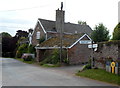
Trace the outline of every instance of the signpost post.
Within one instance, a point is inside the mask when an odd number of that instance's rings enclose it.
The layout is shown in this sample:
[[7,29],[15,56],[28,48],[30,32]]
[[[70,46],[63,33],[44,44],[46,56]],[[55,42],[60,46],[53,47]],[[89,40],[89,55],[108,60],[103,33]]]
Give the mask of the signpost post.
[[95,64],[93,63],[95,63],[94,56],[94,51],[96,51],[98,46],[98,44],[93,44],[93,40],[92,42],[89,46],[88,44],[88,48],[91,48],[92,50],[92,56],[91,67],[93,68]]

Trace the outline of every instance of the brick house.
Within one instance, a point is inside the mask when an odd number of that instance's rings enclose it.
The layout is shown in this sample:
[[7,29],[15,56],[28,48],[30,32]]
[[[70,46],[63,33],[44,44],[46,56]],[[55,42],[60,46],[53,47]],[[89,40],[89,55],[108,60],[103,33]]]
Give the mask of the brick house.
[[[81,34],[64,34],[63,37],[64,37],[62,41],[63,49],[66,50],[67,54],[66,52],[66,57],[69,62],[69,64],[76,64],[85,63],[89,61],[91,51],[88,47],[88,44],[91,44],[92,40],[91,39],[88,35],[84,33],[79,33]],[[60,38],[58,37],[55,37],[51,38],[45,41],[38,46],[36,48],[37,52],[37,56],[36,58],[38,62],[39,60],[39,62],[43,60],[44,58],[44,52],[46,51],[50,51],[54,49],[60,49]]]
[[65,34],[72,34],[81,33],[85,33],[89,35],[91,34],[92,30],[89,26],[90,25],[84,25],[69,23],[70,22],[66,23],[64,21],[64,13],[66,13],[62,10],[58,10],[60,9],[56,10],[56,21],[47,20],[43,19],[38,18],[40,19],[38,19],[32,34],[32,44],[35,45],[39,44],[38,39],[42,38],[46,38],[44,39],[46,40],[52,37],[58,36],[60,32],[60,24],[61,26],[60,20],[62,19],[64,27],[63,32]]
[[[64,48],[68,51],[67,55],[69,58],[67,59],[69,59],[71,64],[76,64],[83,60],[85,62],[87,62],[91,51],[87,48],[87,44],[80,44],[80,40],[86,41],[85,40],[90,43],[92,41],[90,37],[89,37],[92,32],[92,29],[88,26],[90,25],[85,25],[69,23],[70,22],[66,23],[64,21],[64,17],[65,11],[61,10],[57,9],[59,10],[56,10],[56,21],[54,21],[42,19],[39,18],[37,21],[37,22],[32,34],[32,45],[36,46],[37,60],[40,61],[42,60],[42,54],[43,54],[45,50],[51,50],[49,49],[59,48],[59,41],[61,29],[62,29],[63,40],[61,41],[66,42],[65,46],[63,43],[63,49]],[[41,44],[39,44],[39,43],[41,39],[45,39],[45,41]],[[50,45],[51,41],[53,45]],[[54,39],[57,39],[55,42]],[[68,36],[70,37],[67,37]]]

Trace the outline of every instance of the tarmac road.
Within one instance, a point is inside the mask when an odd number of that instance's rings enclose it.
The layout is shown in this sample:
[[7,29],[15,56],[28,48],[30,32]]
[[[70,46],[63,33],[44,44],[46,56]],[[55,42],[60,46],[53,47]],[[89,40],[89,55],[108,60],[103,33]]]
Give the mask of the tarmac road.
[[32,65],[27,64],[16,60],[14,59],[7,58],[3,58],[1,59],[0,57],[0,63],[2,59],[2,85],[5,86],[114,86],[112,85],[111,84],[102,82],[89,79],[81,77],[78,77],[71,74],[69,74],[63,71],[58,69],[59,70],[53,69],[40,67]]

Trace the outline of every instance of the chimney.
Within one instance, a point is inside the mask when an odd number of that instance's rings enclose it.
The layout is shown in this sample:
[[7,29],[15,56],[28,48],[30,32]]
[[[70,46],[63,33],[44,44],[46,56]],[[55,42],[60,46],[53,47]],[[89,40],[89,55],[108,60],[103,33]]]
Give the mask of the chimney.
[[64,30],[64,17],[65,11],[62,10],[63,6],[61,3],[61,10],[57,9],[59,10],[56,10],[56,23],[55,24],[57,32],[61,33],[60,32],[62,28],[62,32],[64,32],[63,28]]

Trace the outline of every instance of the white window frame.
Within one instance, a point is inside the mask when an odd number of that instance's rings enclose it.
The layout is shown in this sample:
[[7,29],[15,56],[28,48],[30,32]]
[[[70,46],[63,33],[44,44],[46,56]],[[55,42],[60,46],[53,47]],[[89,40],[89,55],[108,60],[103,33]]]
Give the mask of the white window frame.
[[40,31],[37,31],[36,34],[36,39],[40,39]]

